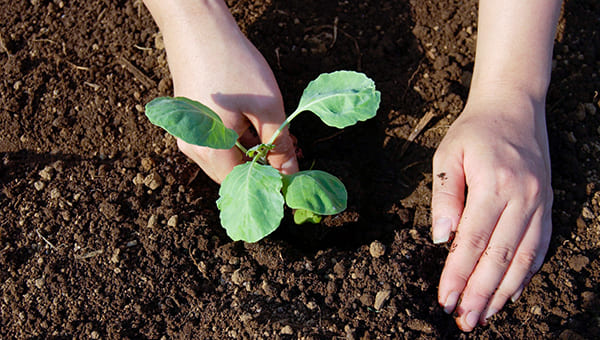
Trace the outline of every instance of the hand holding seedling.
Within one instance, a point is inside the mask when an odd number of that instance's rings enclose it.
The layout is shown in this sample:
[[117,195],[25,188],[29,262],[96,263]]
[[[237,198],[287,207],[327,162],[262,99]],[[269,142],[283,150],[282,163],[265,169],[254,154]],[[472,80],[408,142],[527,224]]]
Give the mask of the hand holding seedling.
[[296,110],[281,124],[268,141],[247,149],[238,142],[239,135],[233,130],[226,127],[218,115],[204,104],[182,97],[164,97],[156,98],[146,105],[146,114],[152,123],[159,126],[186,143],[204,148],[228,150],[236,146],[252,160],[234,167],[222,182],[217,203],[222,223],[231,239],[256,242],[275,230],[283,217],[284,203],[296,210],[295,221],[301,223],[308,221],[318,222],[320,215],[333,215],[346,209],[347,191],[339,179],[325,172],[316,170],[301,171],[294,174],[282,174],[269,164],[269,153],[276,149],[280,135],[295,117],[304,112],[309,111],[315,114],[326,124],[333,127],[343,128],[375,116],[380,102],[380,93],[375,90],[374,82],[361,73],[349,71],[340,71],[321,75],[306,87]]
[[[241,144],[253,145],[259,142],[267,143],[285,119],[285,115],[280,91],[270,68],[262,56],[241,32],[223,1],[178,1],[170,2],[148,0],[144,1],[160,27],[165,43],[176,96],[182,96],[199,101],[213,109],[222,120],[226,127],[233,129],[241,138]],[[242,154],[238,148],[222,149],[213,149],[190,144],[178,138],[178,146],[186,155],[200,165],[207,175],[220,184],[227,174],[237,165],[242,163]],[[279,135],[275,148],[267,156],[269,163],[287,175],[298,171],[294,145],[286,128]],[[251,125],[258,134],[258,139],[250,131]]]
[[464,111],[451,127],[436,152],[433,164],[434,181],[432,202],[433,238],[435,243],[447,242],[451,230],[456,232],[440,281],[438,300],[447,313],[456,312],[456,322],[463,331],[471,331],[478,323],[483,323],[502,308],[507,300],[516,300],[541,266],[549,244],[552,226],[551,221],[552,190],[550,180],[550,162],[546,129],[544,103],[550,75],[553,34],[560,7],[560,1],[533,0],[525,2],[515,1],[481,1],[480,6],[477,54],[473,79],[468,101]]

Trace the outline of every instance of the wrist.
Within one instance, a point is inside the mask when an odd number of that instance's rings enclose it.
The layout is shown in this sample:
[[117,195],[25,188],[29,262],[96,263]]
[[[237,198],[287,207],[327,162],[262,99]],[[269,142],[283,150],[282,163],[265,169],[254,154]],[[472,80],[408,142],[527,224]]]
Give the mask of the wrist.
[[529,72],[522,70],[503,69],[495,70],[492,68],[487,68],[485,72],[479,72],[476,69],[471,82],[469,93],[469,97],[490,96],[496,96],[501,97],[506,96],[516,98],[528,99],[536,103],[544,104],[550,81],[550,70],[537,70]]
[[501,118],[518,121],[524,124],[531,122],[536,124],[545,121],[545,95],[541,96],[533,91],[526,87],[522,87],[514,83],[505,83],[501,81],[496,81],[492,82],[483,82],[477,85],[471,87],[465,109],[463,113],[479,115],[491,115],[495,117],[494,119]]

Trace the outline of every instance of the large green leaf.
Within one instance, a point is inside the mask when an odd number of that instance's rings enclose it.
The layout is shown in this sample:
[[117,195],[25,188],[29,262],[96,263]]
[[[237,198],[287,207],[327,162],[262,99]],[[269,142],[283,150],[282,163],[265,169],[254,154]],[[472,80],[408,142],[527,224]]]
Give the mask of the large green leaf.
[[219,192],[220,197],[217,201],[217,206],[221,211],[220,216],[223,227],[227,230],[227,234],[234,240],[243,240],[249,242],[256,242],[274,231],[279,225],[284,213],[284,201],[281,193],[282,181],[280,173],[271,166],[258,164],[257,162],[247,162],[247,163],[236,166],[225,179],[222,183]]
[[346,209],[347,203],[347,192],[342,182],[334,176],[326,172],[317,170],[300,171],[292,175],[284,175],[283,178],[284,185],[283,190],[284,197],[287,205],[293,209],[303,209],[321,215],[332,215],[340,212]]
[[368,119],[374,117],[380,104],[380,92],[375,90],[375,83],[365,75],[361,73],[350,71],[337,71],[337,72],[321,74],[318,78],[310,82],[304,91],[298,107],[295,112],[310,111],[316,114],[327,125],[339,128],[343,128]]
[[226,128],[219,116],[208,107],[198,102],[182,97],[160,97],[153,100],[147,104],[145,112],[151,123],[160,126],[174,136],[190,144],[198,145],[218,149],[229,149],[233,147],[239,137],[237,133],[232,129]]

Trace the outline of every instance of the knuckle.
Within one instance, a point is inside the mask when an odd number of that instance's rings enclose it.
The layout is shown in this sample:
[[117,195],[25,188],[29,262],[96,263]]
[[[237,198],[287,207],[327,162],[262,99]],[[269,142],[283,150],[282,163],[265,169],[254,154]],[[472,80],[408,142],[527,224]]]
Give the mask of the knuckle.
[[534,269],[533,267],[535,266],[537,255],[535,250],[523,250],[518,253],[515,257],[513,261],[518,265],[520,266]]
[[509,264],[512,259],[514,255],[514,248],[509,246],[491,246],[487,248],[485,253],[486,257],[493,261],[497,264],[501,266],[505,267]]
[[515,186],[517,176],[518,176],[517,172],[513,169],[508,167],[501,167],[496,169],[496,183],[497,191],[503,191],[511,188]]
[[540,201],[545,191],[544,185],[540,182],[538,178],[533,176],[529,176],[531,177],[527,179],[527,182],[525,188],[525,193],[527,198],[532,201],[536,202]]
[[472,231],[466,238],[465,236],[464,242],[466,242],[469,249],[474,250],[480,254],[486,247],[488,243],[489,237],[487,233],[480,231]]
[[465,272],[467,271],[457,269],[451,273],[454,278],[457,282],[461,282],[466,283],[471,275],[471,272]]
[[474,285],[470,287],[467,293],[465,296],[464,300],[468,299],[472,301],[489,301],[492,296],[494,293],[495,286],[494,288],[490,287],[486,287],[479,284],[474,284]]

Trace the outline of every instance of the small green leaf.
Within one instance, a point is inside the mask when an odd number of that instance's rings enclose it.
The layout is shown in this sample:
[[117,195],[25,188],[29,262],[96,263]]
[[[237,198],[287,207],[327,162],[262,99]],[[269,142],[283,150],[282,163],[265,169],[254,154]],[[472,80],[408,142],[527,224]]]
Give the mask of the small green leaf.
[[300,171],[292,175],[284,175],[283,178],[284,185],[283,192],[287,205],[293,209],[303,209],[321,215],[332,215],[340,212],[346,209],[347,203],[347,192],[343,184],[339,179],[332,175],[323,171],[316,170]]
[[234,241],[241,240],[248,242],[256,242],[273,232],[279,225],[284,213],[284,200],[280,191],[283,183],[279,172],[271,166],[259,164],[255,162],[247,162],[247,163],[236,166],[225,179],[222,183],[219,192],[220,197],[217,201],[217,206],[221,211],[220,216],[221,222],[227,233]]
[[380,92],[375,90],[375,83],[365,75],[361,73],[350,71],[337,71],[337,72],[321,74],[318,78],[310,82],[304,91],[298,107],[295,112],[310,111],[316,114],[327,125],[339,128],[343,128],[368,119],[375,116],[380,103]]
[[314,213],[310,211],[302,209],[299,209],[294,211],[294,222],[297,224],[311,223],[316,224],[320,223],[322,219],[322,216]]
[[153,100],[147,104],[145,112],[151,123],[161,127],[167,131],[172,135],[190,144],[208,147],[218,149],[229,149],[233,147],[239,137],[235,131],[226,127],[218,115],[208,107],[198,102],[182,97],[160,97]]

